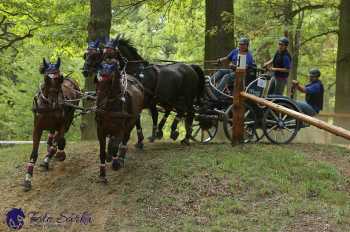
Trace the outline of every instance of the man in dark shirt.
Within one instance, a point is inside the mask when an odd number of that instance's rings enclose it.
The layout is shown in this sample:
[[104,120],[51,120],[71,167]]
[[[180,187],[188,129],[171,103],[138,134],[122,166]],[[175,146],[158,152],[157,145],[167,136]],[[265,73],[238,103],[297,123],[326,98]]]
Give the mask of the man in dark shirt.
[[313,114],[310,110],[310,112],[304,112],[310,115],[314,115],[322,110],[323,106],[323,102],[324,88],[322,82],[318,79],[321,75],[319,69],[311,69],[309,72],[309,77],[310,83],[304,86],[301,86],[298,81],[294,80],[293,81],[293,86],[298,90],[306,94],[305,97],[306,102],[298,102],[298,106],[299,104],[303,109],[307,109],[306,105],[311,106],[314,111]]
[[283,95],[284,90],[287,83],[288,78],[290,69],[291,67],[291,57],[287,49],[289,44],[289,39],[285,37],[281,37],[283,38],[280,38],[277,51],[272,59],[264,64],[264,67],[268,67],[271,72],[272,70],[276,81],[276,85],[275,89],[274,94],[281,95]]

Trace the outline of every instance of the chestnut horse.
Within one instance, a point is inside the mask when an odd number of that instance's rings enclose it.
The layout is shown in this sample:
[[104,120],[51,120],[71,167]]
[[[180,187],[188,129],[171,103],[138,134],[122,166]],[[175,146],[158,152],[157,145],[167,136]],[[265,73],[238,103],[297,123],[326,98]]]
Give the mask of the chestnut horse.
[[48,145],[48,151],[46,157],[41,165],[45,170],[49,170],[49,163],[54,154],[57,160],[64,161],[66,156],[64,151],[66,142],[64,136],[64,135],[69,129],[74,117],[74,113],[75,109],[64,104],[67,99],[71,105],[79,105],[80,90],[78,84],[73,80],[69,78],[64,78],[60,73],[60,58],[58,58],[57,62],[53,64],[43,59],[43,63],[40,68],[40,73],[44,75],[44,81],[37,94],[34,98],[32,110],[34,114],[33,141],[33,147],[29,162],[27,165],[26,173],[24,183],[24,190],[29,191],[32,186],[32,180],[34,167],[38,157],[38,150],[41,137],[44,130],[49,130]]
[[142,84],[138,80],[124,72],[122,74],[119,70],[118,63],[103,61],[97,69],[97,76],[95,80],[96,84],[96,96],[97,94],[96,110],[97,134],[100,146],[100,180],[105,183],[107,182],[106,173],[106,140],[107,136],[114,137],[119,143],[118,151],[112,154],[112,169],[117,170],[124,166],[124,160],[127,150],[127,144],[130,137],[130,134],[135,125],[143,106],[144,97]]

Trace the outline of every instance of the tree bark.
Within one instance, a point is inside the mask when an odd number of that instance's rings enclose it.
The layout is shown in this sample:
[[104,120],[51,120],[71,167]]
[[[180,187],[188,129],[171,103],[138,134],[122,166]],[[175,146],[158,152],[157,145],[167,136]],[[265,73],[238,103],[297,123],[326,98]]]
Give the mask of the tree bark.
[[[336,87],[335,110],[336,113],[350,113],[350,105],[349,101],[350,93],[350,43],[349,45],[350,37],[350,13],[350,1],[346,0],[342,0],[340,7],[339,35],[338,42],[337,60],[336,81]],[[342,120],[338,118],[335,119],[336,124],[344,127],[350,129],[350,120]]]
[[[99,39],[100,40],[104,40],[105,38],[109,38],[109,34],[110,32],[112,15],[111,8],[111,0],[90,0],[90,20],[88,26],[88,41]],[[97,136],[96,135],[96,129],[95,114],[93,113],[82,116],[81,131],[81,140],[95,140]],[[85,91],[95,91],[94,75],[85,78]],[[88,108],[94,106],[95,103],[84,99],[83,104],[84,108]]]
[[[226,56],[234,47],[234,35],[232,23],[228,28],[229,21],[223,20],[222,13],[226,12],[232,15],[234,14],[234,0],[206,0],[206,23],[205,46],[205,61],[214,60],[220,57]],[[205,68],[213,68],[213,65],[209,63],[205,63]]]

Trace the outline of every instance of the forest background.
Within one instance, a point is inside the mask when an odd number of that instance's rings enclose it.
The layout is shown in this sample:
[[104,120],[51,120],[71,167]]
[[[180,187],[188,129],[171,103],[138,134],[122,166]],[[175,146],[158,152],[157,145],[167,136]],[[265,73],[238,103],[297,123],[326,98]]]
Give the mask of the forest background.
[[[147,0],[136,0],[132,1],[114,0],[110,2],[112,9],[111,30],[111,37],[121,34],[130,39],[145,59],[151,60],[162,59],[175,60],[201,64],[206,60],[227,55],[227,50],[235,47],[240,36],[247,36],[251,41],[250,48],[259,66],[271,58],[276,50],[278,38],[286,34],[291,40],[290,50],[293,54],[294,62],[291,79],[297,79],[304,84],[308,83],[307,73],[310,68],[317,67],[321,70],[325,91],[325,112],[350,112],[350,104],[346,104],[350,90],[350,45],[345,46],[350,30],[350,5],[348,1],[332,0],[234,0],[163,0],[159,1]],[[26,140],[31,138],[33,119],[31,110],[33,97],[44,78],[37,71],[44,56],[54,61],[61,56],[63,73],[73,72],[72,77],[84,88],[84,78],[81,73],[83,62],[83,55],[87,46],[90,15],[90,7],[93,1],[81,0],[70,1],[62,0],[3,0],[0,4],[0,140]],[[232,37],[223,43],[218,42],[214,43],[214,49],[218,54],[214,54],[208,43],[208,38],[217,36],[223,33]],[[69,139],[80,140],[80,118],[76,119],[69,135]],[[208,28],[208,23],[219,10],[221,26]],[[228,10],[214,8],[219,4],[229,6]],[[302,94],[297,98],[304,98]]]

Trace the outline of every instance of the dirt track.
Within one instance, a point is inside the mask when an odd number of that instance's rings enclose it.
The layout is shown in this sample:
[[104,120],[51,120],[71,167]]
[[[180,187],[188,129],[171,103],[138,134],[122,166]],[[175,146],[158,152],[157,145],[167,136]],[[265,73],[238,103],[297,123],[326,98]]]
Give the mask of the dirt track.
[[[187,187],[188,177],[193,186],[190,192],[173,192],[176,187],[164,180],[163,166],[174,157],[181,156],[185,158],[191,152],[199,149],[201,153],[206,152],[209,147],[205,146],[194,148],[184,147],[178,144],[157,144],[149,145],[145,152],[137,152],[130,146],[130,154],[125,168],[117,172],[113,171],[108,167],[107,174],[109,182],[107,186],[98,182],[98,150],[97,143],[89,144],[68,146],[67,153],[69,155],[66,161],[62,163],[57,162],[53,164],[53,169],[46,173],[36,167],[32,191],[25,194],[20,186],[23,179],[24,164],[15,166],[15,169],[11,169],[9,176],[0,181],[2,187],[0,209],[5,210],[14,207],[20,207],[26,210],[26,216],[30,212],[37,212],[42,216],[47,213],[55,219],[60,218],[62,212],[67,216],[73,213],[80,215],[85,212],[91,215],[92,223],[87,225],[76,223],[68,223],[52,224],[47,227],[29,226],[28,217],[22,231],[164,231],[164,227],[171,231],[176,231],[177,227],[171,228],[182,215],[201,215],[195,218],[195,224],[204,226],[210,222],[210,217],[203,217],[203,213],[199,213],[201,202],[214,197],[219,199],[233,193],[229,186],[229,179],[223,178],[220,182],[204,169],[199,167],[200,173],[193,173],[196,175],[205,172],[201,177],[191,177],[188,173],[181,176],[184,186],[179,186],[180,190]],[[350,164],[349,159],[350,151],[341,156],[331,152],[333,148],[325,150],[316,146],[310,146],[298,145],[297,150],[303,152],[311,161],[320,159],[325,162],[336,165],[345,176],[349,177]],[[299,214],[294,220],[287,224],[282,231],[341,231],[332,229],[338,227],[334,225],[330,226],[328,220],[322,216]],[[158,192],[165,193],[165,198],[160,201],[167,207],[155,205],[154,200],[163,196],[157,196],[157,190],[162,187],[167,188]],[[192,163],[182,163],[178,168],[190,173]],[[1,222],[0,231],[8,231],[5,225]],[[296,145],[289,145],[284,148],[294,150]],[[247,213],[251,217],[246,209],[240,209],[236,212]],[[150,226],[155,219],[158,223],[156,227]],[[271,196],[271,199],[281,199],[278,196]],[[191,158],[196,166],[197,159]],[[285,204],[279,200],[277,204]],[[168,222],[173,218],[176,222]],[[197,193],[198,189],[204,193]],[[176,198],[176,205],[172,202]],[[232,231],[226,227],[225,231]],[[140,203],[145,207],[141,209]],[[274,148],[267,145],[268,149]]]

